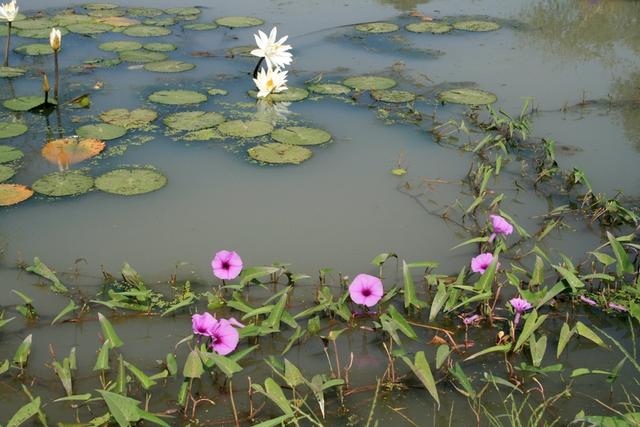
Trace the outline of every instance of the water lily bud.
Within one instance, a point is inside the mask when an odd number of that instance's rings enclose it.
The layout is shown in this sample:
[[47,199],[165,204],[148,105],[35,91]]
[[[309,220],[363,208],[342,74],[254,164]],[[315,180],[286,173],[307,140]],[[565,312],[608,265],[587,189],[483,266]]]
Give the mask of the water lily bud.
[[49,92],[50,88],[48,78],[46,74],[43,74],[42,89],[45,93]]
[[51,48],[56,52],[60,49],[61,45],[61,41],[62,35],[60,30],[55,28],[52,28],[49,39]]

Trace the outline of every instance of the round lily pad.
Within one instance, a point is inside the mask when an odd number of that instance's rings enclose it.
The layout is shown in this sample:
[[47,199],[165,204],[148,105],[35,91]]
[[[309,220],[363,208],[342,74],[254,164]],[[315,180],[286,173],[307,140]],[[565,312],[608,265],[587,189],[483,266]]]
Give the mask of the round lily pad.
[[251,138],[266,135],[273,131],[273,127],[270,123],[254,120],[245,121],[241,120],[234,120],[220,124],[218,128],[220,132],[229,136],[245,138]]
[[18,136],[24,134],[28,130],[27,126],[21,123],[4,122],[0,122],[0,139],[6,138],[10,138]]
[[204,102],[207,100],[207,96],[198,92],[186,90],[164,90],[153,93],[148,97],[149,101],[156,103],[171,105],[177,105],[196,104]]
[[107,10],[116,9],[119,7],[117,4],[107,3],[89,3],[84,5],[83,4],[83,8],[87,10]]
[[232,28],[242,28],[247,27],[258,26],[264,24],[264,21],[261,19],[253,17],[241,16],[230,16],[216,19],[215,21],[218,25],[227,27]]
[[136,25],[140,25],[141,23],[140,21],[122,16],[112,16],[108,17],[105,17],[98,20],[101,23],[109,25],[116,27],[113,32],[120,31],[116,29],[121,28],[128,27]]
[[31,56],[35,56],[48,55],[53,54],[53,51],[49,44],[39,43],[34,43],[32,44],[22,45],[14,49],[15,52],[24,55]]
[[130,111],[121,107],[121,109],[115,109],[104,112],[100,115],[100,119],[106,123],[118,126],[127,129],[143,128],[147,126],[156,119],[158,115],[155,111],[147,109],[137,109]]
[[171,34],[171,30],[167,28],[154,26],[142,25],[134,25],[136,26],[127,27],[123,32],[124,35],[135,37],[154,37],[165,36]]
[[385,90],[375,90],[370,93],[375,100],[390,103],[402,103],[411,102],[415,100],[416,96],[412,93],[407,91],[397,90]]
[[210,95],[215,96],[219,95],[224,96],[228,95],[228,91],[224,89],[215,88],[211,88],[206,92]]
[[23,185],[15,184],[0,184],[0,206],[8,206],[16,204],[28,199],[33,195],[33,191],[27,187]]
[[33,190],[44,195],[56,197],[69,196],[82,194],[87,192],[94,186],[94,179],[86,175],[79,171],[66,171],[64,172],[57,172],[46,175],[36,181],[32,186]]
[[217,126],[225,120],[223,115],[216,112],[193,111],[172,114],[163,119],[165,125],[173,129],[187,131],[194,131]]
[[4,145],[0,145],[0,164],[5,163],[13,162],[13,161],[21,159],[23,156],[23,152],[13,147]]
[[173,51],[177,49],[176,45],[168,43],[148,43],[143,45],[143,48],[149,51],[158,52],[166,52]]
[[271,137],[276,141],[283,144],[302,145],[317,145],[325,143],[331,140],[331,134],[321,129],[304,127],[292,126],[293,127],[280,128],[272,132]]
[[118,169],[106,173],[95,180],[95,186],[100,190],[109,193],[128,196],[133,195],[137,195],[155,191],[165,186],[167,182],[167,178],[159,172],[149,169]]
[[151,18],[147,19],[142,23],[145,25],[158,26],[163,27],[172,26],[176,24],[176,20],[172,17],[164,17],[162,18]]
[[147,63],[152,62],[163,61],[167,59],[167,55],[163,53],[159,52],[154,52],[142,50],[133,50],[127,51],[119,52],[119,58],[123,61],[135,63]]
[[341,84],[331,83],[319,83],[317,84],[311,84],[308,88],[311,92],[324,95],[340,95],[347,94],[351,92],[351,88]]
[[192,23],[190,24],[183,25],[183,29],[197,31],[202,31],[213,30],[219,27],[216,23]]
[[54,22],[51,19],[44,17],[40,18],[30,18],[18,21],[13,22],[12,27],[18,30],[25,30],[46,29],[50,29],[55,26]]
[[101,124],[87,125],[79,127],[76,131],[77,135],[81,136],[83,138],[93,138],[105,141],[106,140],[111,140],[119,138],[125,135],[127,131],[125,128],[118,126],[106,123]]
[[299,164],[308,159],[312,156],[312,151],[307,148],[294,145],[278,143],[268,143],[249,148],[248,153],[250,157],[260,162],[274,164]]
[[197,15],[201,13],[201,9],[194,7],[172,7],[174,8],[169,8],[164,10],[165,13],[173,15]]
[[[309,96],[309,92],[305,88],[292,87],[288,87],[288,89],[282,92],[276,93],[272,93],[265,98],[275,102],[295,102],[300,101],[305,99]],[[257,91],[252,90],[248,92],[251,97],[257,98]]]
[[129,8],[127,13],[131,16],[147,17],[150,18],[159,16],[164,13],[162,9],[152,8],[137,7],[135,8]]
[[228,49],[227,54],[228,52],[228,56],[233,57],[237,56],[244,57],[250,57],[255,58],[251,53],[251,51],[255,49],[255,46],[251,46],[248,45],[244,46],[238,46]]
[[[44,103],[44,97],[40,96],[26,96],[9,99],[4,101],[3,104],[6,108],[15,111],[28,111],[41,105]],[[49,102],[54,102],[50,100]]]
[[19,77],[25,74],[26,70],[22,68],[12,67],[8,67],[0,66],[0,78],[14,78]]
[[108,58],[98,57],[96,58],[90,58],[86,59],[83,63],[85,67],[80,67],[84,69],[89,68],[107,68],[115,66],[123,62],[118,58]]
[[399,26],[393,23],[385,22],[374,22],[370,23],[366,23],[360,24],[355,27],[357,31],[371,33],[388,33],[396,31],[399,29]]
[[376,76],[358,76],[354,77],[348,78],[342,83],[347,86],[357,90],[378,90],[389,89],[395,86],[396,84],[395,80],[386,77]]
[[474,32],[486,32],[498,30],[500,27],[500,25],[494,22],[486,21],[482,21],[472,20],[470,21],[463,21],[454,23],[453,26],[455,29]]
[[454,89],[441,92],[438,96],[439,100],[442,102],[470,105],[477,105],[492,104],[497,100],[497,96],[494,94],[483,90],[468,88],[463,88],[459,89]]
[[144,46],[140,43],[132,41],[113,41],[109,42],[103,43],[99,45],[99,49],[109,52],[116,52],[131,51],[140,49]]
[[51,163],[63,167],[68,167],[69,165],[78,163],[93,157],[102,152],[105,147],[105,143],[98,139],[92,138],[82,139],[75,137],[65,138],[50,141],[43,147],[41,152],[43,157]]
[[125,10],[116,8],[116,9],[89,11],[88,15],[95,18],[103,18],[118,17],[122,17],[127,14]]
[[215,128],[206,128],[208,129],[203,129],[196,131],[189,132],[179,138],[179,139],[187,141],[203,141],[218,140],[226,138]]
[[453,27],[447,23],[439,22],[428,21],[426,22],[418,22],[409,24],[405,27],[407,31],[418,33],[422,33],[429,32],[435,34],[441,34],[449,32],[453,30]]
[[[50,34],[51,30],[50,28],[45,28],[43,29],[31,29],[19,30],[16,34],[17,36],[25,38],[44,39],[49,39]],[[63,27],[59,28],[63,36],[70,32]]]
[[74,33],[85,35],[101,34],[110,31],[115,27],[107,24],[95,23],[77,23],[79,24],[74,24],[67,27],[68,30]]
[[195,68],[195,64],[190,63],[176,60],[167,60],[163,61],[153,62],[145,64],[144,69],[148,71],[166,73],[174,73],[185,72],[191,70]]
[[13,167],[5,165],[0,165],[0,183],[5,181],[11,178],[15,175],[16,171]]
[[64,13],[52,17],[51,20],[56,27],[64,27],[75,24],[82,23],[94,22],[94,18],[86,15],[71,13]]

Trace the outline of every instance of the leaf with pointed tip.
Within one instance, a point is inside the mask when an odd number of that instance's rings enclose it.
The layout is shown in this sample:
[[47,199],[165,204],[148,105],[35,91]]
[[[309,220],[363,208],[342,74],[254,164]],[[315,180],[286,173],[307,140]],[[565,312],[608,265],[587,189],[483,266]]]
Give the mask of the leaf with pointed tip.
[[14,355],[13,361],[15,365],[21,368],[25,367],[28,361],[31,352],[32,338],[31,334],[25,338],[19,346]]
[[110,343],[112,347],[110,348],[116,348],[120,347],[124,344],[123,342],[116,333],[112,325],[108,319],[100,313],[98,313],[98,317],[101,327],[103,335]]

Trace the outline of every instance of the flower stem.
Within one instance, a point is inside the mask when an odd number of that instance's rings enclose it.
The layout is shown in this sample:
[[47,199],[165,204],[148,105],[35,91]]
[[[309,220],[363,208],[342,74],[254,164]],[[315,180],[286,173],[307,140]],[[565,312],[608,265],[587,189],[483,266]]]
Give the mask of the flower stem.
[[9,65],[9,55],[11,36],[12,22],[8,21],[8,31],[5,50],[4,61],[3,65],[6,67],[10,66]]
[[54,91],[54,95],[55,99],[59,106],[59,67],[58,54],[58,50],[54,51],[55,73]]
[[253,73],[253,78],[257,78],[257,75],[261,65],[264,59],[264,57],[261,57],[255,67]]

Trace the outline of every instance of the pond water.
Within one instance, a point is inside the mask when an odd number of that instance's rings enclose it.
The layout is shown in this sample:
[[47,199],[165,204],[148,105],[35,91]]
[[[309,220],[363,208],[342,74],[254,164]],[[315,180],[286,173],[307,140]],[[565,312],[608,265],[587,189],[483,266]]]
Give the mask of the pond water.
[[[437,261],[439,273],[455,276],[476,252],[477,244],[450,249],[473,236],[441,217],[452,206],[468,207],[476,197],[462,183],[477,155],[460,147],[483,139],[482,133],[451,131],[456,138],[437,139],[432,128],[451,120],[473,127],[468,106],[440,102],[436,94],[449,88],[474,87],[496,94],[495,106],[517,118],[526,99],[530,99],[532,144],[541,146],[540,138],[556,140],[556,160],[563,169],[584,171],[594,192],[614,196],[632,208],[638,208],[640,175],[639,79],[640,73],[640,2],[618,0],[521,0],[389,1],[385,0],[245,1],[202,3],[196,22],[208,23],[222,16],[256,16],[266,23],[248,28],[182,29],[192,21],[177,21],[165,37],[136,38],[112,31],[89,37],[73,33],[64,36],[60,55],[62,100],[90,94],[91,107],[74,109],[67,106],[48,116],[0,108],[0,122],[20,121],[30,128],[25,134],[0,141],[25,153],[12,183],[30,185],[58,168],[39,154],[46,140],[74,135],[79,126],[100,123],[99,114],[117,108],[155,110],[160,117],[148,128],[108,141],[103,154],[73,166],[95,177],[117,168],[150,164],[167,177],[167,185],[155,192],[127,197],[95,190],[81,196],[54,198],[38,195],[14,206],[0,208],[0,269],[5,317],[19,316],[2,329],[0,360],[9,359],[26,335],[33,332],[34,349],[28,366],[34,389],[47,403],[63,394],[50,366],[49,342],[62,358],[72,346],[78,347],[79,367],[74,386],[79,394],[101,387],[92,370],[100,329],[94,308],[85,322],[48,325],[70,300],[36,284],[39,279],[15,266],[39,257],[88,302],[103,288],[102,271],[117,273],[126,261],[163,293],[172,274],[192,282],[195,291],[206,292],[215,282],[209,265],[214,252],[225,247],[239,251],[248,266],[290,262],[291,271],[312,276],[289,297],[293,313],[313,302],[319,269],[328,267],[352,278],[359,272],[378,273],[370,260],[379,253],[392,252],[408,262]],[[312,94],[304,101],[264,106],[248,95],[255,58],[229,54],[229,49],[252,44],[256,29],[269,30],[274,24],[294,47],[288,86],[301,88],[318,81],[338,83],[351,76],[382,75],[398,81],[397,88],[417,95],[410,109],[373,100],[368,92],[337,97]],[[297,125],[324,129],[332,135],[331,143],[310,147],[314,156],[300,165],[270,166],[251,161],[247,149],[270,140],[268,135],[257,139],[217,138],[210,141],[184,141],[182,133],[171,133],[161,120],[170,114],[190,110],[216,111],[231,119],[257,118],[279,127]],[[388,367],[380,336],[354,327],[339,344],[342,364],[356,354],[351,374],[353,392],[344,398],[350,414],[342,415],[334,395],[327,404],[327,425],[366,425],[377,381]],[[382,394],[374,414],[380,425],[475,425],[474,406],[450,384],[439,385],[440,411],[417,381],[415,387]],[[119,313],[122,319],[111,320],[125,343],[126,360],[149,371],[189,332],[188,311],[161,319]],[[526,154],[505,164],[503,173],[491,180],[491,198],[504,192],[500,208],[532,234],[543,226],[543,215],[568,201],[565,196],[535,188],[524,178]],[[132,61],[105,68],[74,67],[94,57],[117,58],[118,53],[99,50],[99,44],[119,40],[172,43],[178,48],[167,57],[196,65],[192,70],[175,74],[151,72]],[[637,372],[627,362],[622,368],[622,386],[612,389],[599,377],[576,378],[574,396],[549,411],[565,425],[580,411],[606,414],[590,397],[609,402],[625,401],[624,389],[638,396]],[[572,215],[537,243],[558,264],[560,252],[577,261],[606,241],[605,228],[581,215]],[[554,342],[567,314],[604,329],[628,347],[637,347],[626,319],[564,304],[553,309],[544,327]],[[42,69],[53,83],[53,57],[11,54],[11,65],[29,69],[24,77],[0,80],[0,101],[40,93]],[[614,349],[605,353],[586,340],[573,342],[558,361],[550,350],[544,365],[563,362],[566,376],[575,368],[612,369],[623,357]],[[292,331],[260,340],[261,348],[248,356],[237,381],[239,412],[248,411],[246,376],[263,383],[270,371],[261,360],[280,353]],[[480,20],[500,23],[500,30],[487,32],[412,33],[403,28],[422,19]],[[316,338],[294,347],[286,356],[308,376],[328,371],[321,339]],[[211,95],[200,105],[174,106],[149,102],[148,97],[159,90],[182,89],[206,93],[211,88],[225,89],[227,95]],[[203,424],[233,424],[227,394],[203,382],[200,392],[216,396],[216,406],[198,410]],[[2,379],[0,389],[2,413],[12,414],[26,402],[18,378]],[[175,402],[180,382],[169,382],[166,388],[155,388],[150,410],[164,411]],[[77,410],[77,420],[68,417],[64,404],[50,403],[45,410],[51,422],[83,422],[92,417],[85,406]],[[9,290],[17,289],[32,297],[41,319],[30,323],[14,311],[21,299]],[[54,15],[70,5],[62,0],[50,0],[43,12],[41,3],[21,1],[20,12]],[[493,345],[496,332],[490,325],[468,331],[475,345],[468,353]],[[353,26],[375,20],[399,24],[399,31],[385,34],[359,33]],[[435,360],[435,346],[424,347],[434,333],[418,327],[420,339],[407,345],[408,352],[425,350],[429,360]],[[562,391],[570,380],[541,375],[546,399]],[[488,409],[503,414],[506,388],[482,401]],[[466,374],[479,379],[489,368],[481,358],[464,364]],[[169,8],[176,4],[160,0],[140,0],[122,7]],[[388,261],[388,287],[402,284],[402,275],[392,271],[396,261]],[[281,286],[251,293],[256,307]],[[13,35],[13,47],[43,41]],[[461,333],[459,322],[449,319],[437,324]],[[607,229],[619,236],[633,231],[633,225]],[[259,420],[281,414],[269,406]],[[173,413],[172,426],[190,423]],[[402,177],[390,173],[400,165],[408,172]],[[490,116],[481,108],[482,121]]]

